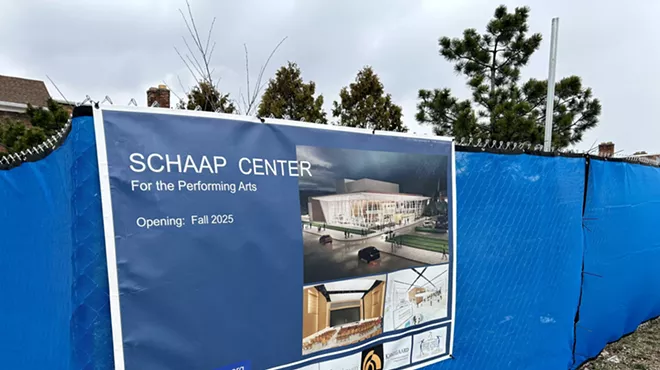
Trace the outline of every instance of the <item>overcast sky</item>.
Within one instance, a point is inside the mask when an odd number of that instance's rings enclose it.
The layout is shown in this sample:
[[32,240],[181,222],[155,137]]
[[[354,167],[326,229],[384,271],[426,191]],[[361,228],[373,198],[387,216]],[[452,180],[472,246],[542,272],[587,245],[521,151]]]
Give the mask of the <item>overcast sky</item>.
[[[660,126],[651,110],[659,101],[657,62],[660,58],[660,2],[645,0],[614,1],[532,0],[526,2],[471,0],[442,1],[338,0],[331,1],[289,0],[190,0],[200,29],[207,30],[213,16],[217,17],[213,38],[217,43],[214,59],[217,76],[222,78],[220,88],[236,97],[240,89],[245,90],[244,43],[248,45],[253,79],[274,46],[284,37],[289,37],[272,60],[266,72],[268,78],[288,60],[297,62],[303,71],[303,79],[317,82],[317,91],[324,95],[328,111],[340,88],[353,80],[357,71],[365,65],[372,65],[396,103],[403,105],[404,121],[413,133],[431,133],[431,127],[420,127],[414,119],[417,90],[450,87],[461,97],[468,97],[464,79],[454,74],[452,66],[438,55],[437,39],[442,36],[459,36],[463,29],[473,27],[482,32],[497,5],[503,3],[511,7],[527,4],[531,9],[531,32],[542,32],[544,41],[522,76],[545,79],[547,75],[551,18],[560,17],[557,78],[577,74],[602,102],[603,110],[599,127],[588,133],[578,148],[587,149],[596,141],[614,141],[624,153],[643,150],[660,152]],[[69,100],[81,101],[88,95],[98,101],[109,95],[116,104],[125,105],[134,97],[140,106],[146,104],[145,90],[166,80],[179,95],[183,92],[175,76],[180,76],[186,86],[192,85],[192,78],[172,47],[186,48],[180,38],[187,33],[177,9],[185,7],[185,0],[117,0],[104,2],[75,0],[51,1],[24,0],[20,1],[2,0],[0,16],[0,35],[3,41],[0,56],[0,74],[45,80],[49,74]],[[60,96],[51,84],[46,82],[52,96]]]
[[299,187],[301,191],[309,190],[335,192],[337,180],[346,179],[357,180],[365,178],[399,184],[399,192],[418,195],[433,196],[439,185],[441,191],[446,191],[447,180],[447,157],[440,155],[430,155],[395,152],[369,151],[323,147],[297,146],[297,160],[302,161],[309,161],[312,165],[311,170],[313,177],[299,177]]

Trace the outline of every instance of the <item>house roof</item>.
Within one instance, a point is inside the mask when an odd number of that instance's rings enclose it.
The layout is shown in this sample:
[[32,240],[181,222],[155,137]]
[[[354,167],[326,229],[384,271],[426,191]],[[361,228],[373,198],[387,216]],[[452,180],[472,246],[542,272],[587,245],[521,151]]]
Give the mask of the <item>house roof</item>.
[[47,100],[51,97],[43,81],[34,80],[0,75],[0,101],[21,104],[30,104],[34,106],[41,107],[46,106]]
[[632,157],[660,157],[660,153],[650,154],[652,153],[646,153],[642,154],[636,154],[629,156]]

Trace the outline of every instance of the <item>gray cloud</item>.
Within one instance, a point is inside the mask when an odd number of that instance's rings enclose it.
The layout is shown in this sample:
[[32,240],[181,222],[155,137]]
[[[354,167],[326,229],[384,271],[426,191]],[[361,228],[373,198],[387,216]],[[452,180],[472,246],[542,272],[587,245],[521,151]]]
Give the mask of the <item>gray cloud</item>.
[[447,167],[447,157],[439,155],[428,155],[407,153],[355,150],[324,147],[297,146],[297,159],[310,162],[312,177],[299,177],[299,189],[304,190],[335,192],[337,180],[346,179],[358,180],[365,178],[396,183],[400,185],[400,192],[432,196],[435,190],[446,191]]
[[[450,87],[461,97],[469,97],[462,78],[454,74],[451,66],[438,55],[437,39],[441,36],[459,36],[464,28],[474,27],[482,31],[497,4],[483,0],[448,1],[353,1],[345,0],[320,2],[296,0],[268,1],[264,0],[228,1],[190,0],[200,28],[206,30],[213,16],[218,17],[213,38],[217,43],[214,61],[217,76],[221,77],[221,88],[235,97],[245,89],[243,43],[248,43],[252,74],[256,73],[274,46],[285,36],[290,37],[275,56],[266,72],[268,77],[289,59],[301,65],[304,78],[314,80],[326,101],[325,108],[329,110],[341,87],[350,83],[363,65],[372,65],[397,103],[403,105],[405,122],[415,133],[430,133],[430,127],[421,127],[414,122],[417,89]],[[69,99],[80,101],[88,94],[99,100],[108,95],[118,104],[126,104],[132,97],[145,106],[145,90],[165,80],[180,94],[177,74],[188,87],[194,83],[172,47],[184,48],[181,37],[186,31],[178,12],[186,3],[182,0],[142,1],[118,0],[104,3],[75,0],[60,2],[42,0],[10,1],[5,0],[0,15],[0,33],[3,37],[3,51],[0,55],[0,73],[46,80],[46,73],[53,78]],[[653,107],[660,98],[655,68],[660,52],[656,45],[660,27],[654,18],[660,12],[660,3],[638,0],[622,3],[609,0],[593,3],[564,0],[552,1],[531,0],[525,4],[532,8],[530,31],[543,33],[545,38],[541,48],[533,57],[523,77],[547,78],[550,19],[555,16],[561,17],[557,77],[578,74],[603,102],[603,113],[600,127],[588,133],[578,148],[589,148],[594,141],[615,140],[618,149],[630,153],[636,150],[660,151],[655,139],[660,136],[660,129],[648,107]],[[511,8],[521,3],[504,1]],[[56,90],[49,85],[50,93],[57,96]]]

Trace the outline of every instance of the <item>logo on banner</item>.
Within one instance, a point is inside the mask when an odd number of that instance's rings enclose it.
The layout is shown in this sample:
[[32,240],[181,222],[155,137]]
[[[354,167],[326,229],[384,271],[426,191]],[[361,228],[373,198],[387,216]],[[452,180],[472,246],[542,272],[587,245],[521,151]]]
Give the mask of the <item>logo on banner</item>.
[[426,338],[421,340],[420,345],[420,353],[425,356],[435,354],[441,351],[441,344],[444,344],[441,336],[433,336],[433,333],[429,332],[429,336]]
[[383,367],[383,345],[381,344],[376,346],[362,352],[362,370],[381,370]]
[[401,357],[405,357],[406,358],[409,356],[410,348],[406,347],[407,348],[399,348],[393,351],[386,354],[385,357],[388,360],[393,359],[397,359]]

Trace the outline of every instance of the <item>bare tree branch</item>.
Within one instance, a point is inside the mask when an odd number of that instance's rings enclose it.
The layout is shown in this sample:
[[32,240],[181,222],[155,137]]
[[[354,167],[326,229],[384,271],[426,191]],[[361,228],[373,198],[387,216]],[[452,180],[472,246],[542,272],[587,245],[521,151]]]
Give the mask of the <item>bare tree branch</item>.
[[190,92],[190,88],[186,89],[183,84],[179,75],[177,75],[177,78],[179,83],[181,87],[184,92],[184,95],[186,95]]
[[199,79],[195,73],[194,73],[192,69],[176,47],[174,47],[174,48],[176,52],[195,80],[198,84],[201,80],[201,75]]
[[[206,54],[202,45],[202,41],[199,35],[192,12],[190,4],[188,0],[186,0],[188,11],[190,17],[194,32],[194,39],[196,39],[199,50],[202,55],[206,69],[207,74],[209,79],[209,83],[211,83],[211,76],[209,68],[210,60],[206,60]],[[212,30],[212,25],[211,28]],[[210,38],[210,33],[209,36]]]
[[265,71],[271,59],[280,47],[288,37],[288,35],[280,41],[270,53],[265,63],[261,67],[256,81],[253,87],[250,83],[249,76],[248,50],[246,45],[244,44],[246,64],[246,75],[248,95],[247,96],[247,102],[243,101],[244,107],[243,105],[244,114],[248,115],[252,114],[257,105],[257,101],[263,88],[264,88],[267,82],[262,82]]
[[[204,50],[204,54],[208,54],[208,50],[210,41],[211,40],[211,36],[214,26],[216,19],[216,17],[214,17],[210,26],[207,38],[206,45]],[[215,43],[214,44],[215,46]],[[209,58],[210,60],[210,57]]]
[[[197,86],[186,93],[190,98],[191,91],[199,91],[206,100],[204,109],[210,108],[215,111],[225,96],[218,89],[220,78],[214,80],[215,70],[212,66],[212,59],[217,43],[211,40],[216,18],[214,17],[209,28],[206,41],[200,37],[199,29],[195,20],[189,0],[186,0],[186,11],[179,9],[181,15],[193,45],[187,41],[187,37],[182,37],[188,53],[184,55],[175,47],[175,51],[197,83]],[[253,114],[262,90],[267,84],[263,82],[266,69],[274,55],[288,37],[284,37],[271,52],[266,61],[260,68],[256,81],[252,81],[249,69],[249,56],[248,47],[244,43],[246,78],[246,84],[247,96],[239,90],[238,99],[234,101],[238,110],[247,115]],[[179,84],[183,86],[179,77]],[[217,99],[214,98],[217,93]]]
[[[192,65],[196,67],[196,69],[200,75],[204,76],[203,69],[202,65],[201,64],[195,56],[195,53],[193,53],[188,43],[185,38],[185,37],[182,36],[184,43],[188,50],[190,54],[190,55],[186,54],[186,56],[191,63]],[[190,57],[191,54],[193,60],[191,60],[191,55]],[[194,64],[193,62],[194,59]]]
[[215,50],[216,42],[214,41],[213,45],[209,54],[208,59],[211,60],[214,50]]
[[249,62],[249,55],[248,51],[247,44],[244,43],[245,59],[245,63],[246,77],[247,95],[251,97],[250,90],[250,81]]
[[167,84],[165,80],[162,80],[163,84],[167,87],[169,91],[173,93],[178,100],[180,101],[182,100],[178,94]]

